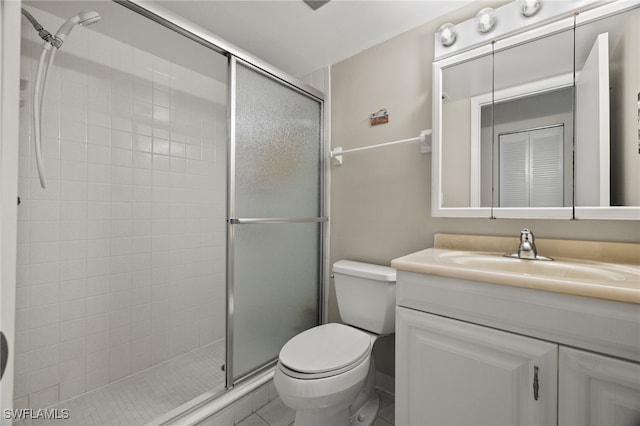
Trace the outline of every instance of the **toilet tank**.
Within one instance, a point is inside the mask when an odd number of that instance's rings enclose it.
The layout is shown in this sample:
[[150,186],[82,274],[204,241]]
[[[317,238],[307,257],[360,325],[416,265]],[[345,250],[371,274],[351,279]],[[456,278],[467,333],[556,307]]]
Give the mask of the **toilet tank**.
[[346,323],[365,330],[381,335],[395,333],[396,270],[390,267],[346,260],[341,260],[333,264],[333,272],[337,302],[342,320]]

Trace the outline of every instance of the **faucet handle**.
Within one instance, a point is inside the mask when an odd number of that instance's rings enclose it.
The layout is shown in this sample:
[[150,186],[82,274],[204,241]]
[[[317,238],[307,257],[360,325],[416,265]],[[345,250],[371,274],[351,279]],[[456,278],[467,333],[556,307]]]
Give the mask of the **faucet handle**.
[[528,228],[524,228],[521,232],[520,239],[521,242],[528,242],[533,243],[535,239],[533,232],[529,229]]
[[536,259],[537,255],[537,250],[534,241],[534,236],[532,232],[528,228],[524,228],[521,232],[519,249],[518,250],[518,257],[522,259]]

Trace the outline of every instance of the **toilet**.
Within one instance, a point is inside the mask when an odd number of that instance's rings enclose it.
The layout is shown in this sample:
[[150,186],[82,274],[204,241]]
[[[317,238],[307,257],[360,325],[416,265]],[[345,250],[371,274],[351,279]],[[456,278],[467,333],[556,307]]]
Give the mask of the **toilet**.
[[274,384],[284,404],[295,411],[295,426],[370,426],[377,416],[379,402],[375,387],[375,365],[372,349],[378,338],[395,332],[395,294],[396,270],[389,267],[345,260],[340,260],[333,265],[336,295],[340,315],[346,324],[330,323],[311,328],[293,337],[281,349],[274,377]]

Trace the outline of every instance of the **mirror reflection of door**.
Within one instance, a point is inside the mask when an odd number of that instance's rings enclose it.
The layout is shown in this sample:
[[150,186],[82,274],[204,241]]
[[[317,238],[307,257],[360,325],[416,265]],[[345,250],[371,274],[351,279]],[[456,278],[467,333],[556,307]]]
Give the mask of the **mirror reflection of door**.
[[597,38],[576,80],[576,101],[577,107],[575,112],[576,130],[576,181],[580,183],[576,188],[576,203],[580,206],[608,206],[610,202],[610,111],[609,92],[610,88],[609,75],[609,40],[608,33],[601,33]]
[[550,127],[500,134],[498,139],[499,153],[499,207],[551,207],[562,205],[563,199],[563,153],[564,133],[563,124]]

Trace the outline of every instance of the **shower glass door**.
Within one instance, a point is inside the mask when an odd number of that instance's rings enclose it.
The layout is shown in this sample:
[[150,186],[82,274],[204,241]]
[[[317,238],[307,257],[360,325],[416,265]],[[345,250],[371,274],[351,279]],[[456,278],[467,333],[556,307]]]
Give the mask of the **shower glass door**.
[[239,60],[231,58],[231,140],[229,156],[228,293],[227,386],[275,360],[284,343],[298,333],[319,324],[319,299],[321,280],[323,211],[322,200],[322,101]]

